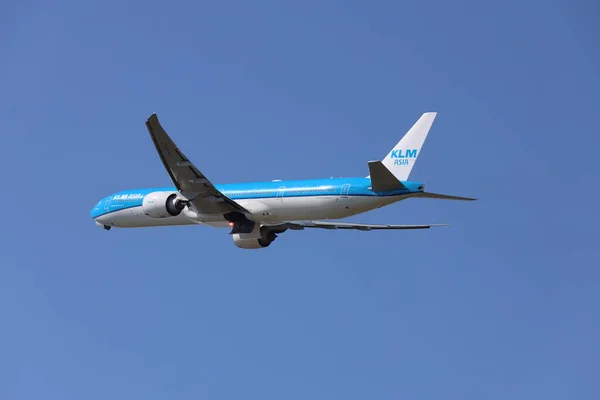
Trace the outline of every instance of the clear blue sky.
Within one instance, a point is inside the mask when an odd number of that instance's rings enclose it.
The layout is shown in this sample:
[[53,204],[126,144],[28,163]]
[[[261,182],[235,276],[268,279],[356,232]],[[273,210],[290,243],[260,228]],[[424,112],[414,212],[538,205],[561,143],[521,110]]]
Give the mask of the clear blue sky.
[[[597,1],[382,1],[224,2],[8,1],[0,13],[0,127],[2,131],[0,261],[0,399],[7,400],[203,399],[600,399],[600,285],[598,227],[599,169],[597,164],[600,51]],[[237,249],[225,231],[202,227],[102,231],[88,218],[91,207],[102,197],[121,189],[170,185],[143,122],[154,111],[189,158],[215,183],[367,175],[367,160],[380,159],[425,110],[440,113],[410,178],[425,181],[432,191],[480,198],[476,203],[411,200],[353,218],[360,223],[452,223],[450,228],[410,232],[287,232],[268,250],[251,252]]]

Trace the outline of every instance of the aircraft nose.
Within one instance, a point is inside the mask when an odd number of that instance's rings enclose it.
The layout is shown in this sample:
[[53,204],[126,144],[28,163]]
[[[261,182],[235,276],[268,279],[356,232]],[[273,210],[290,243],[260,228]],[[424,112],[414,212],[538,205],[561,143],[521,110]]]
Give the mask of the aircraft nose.
[[102,199],[92,208],[90,212],[90,216],[98,226],[102,227],[107,230],[111,229],[110,225],[107,225],[107,218],[105,214],[103,206],[108,199]]

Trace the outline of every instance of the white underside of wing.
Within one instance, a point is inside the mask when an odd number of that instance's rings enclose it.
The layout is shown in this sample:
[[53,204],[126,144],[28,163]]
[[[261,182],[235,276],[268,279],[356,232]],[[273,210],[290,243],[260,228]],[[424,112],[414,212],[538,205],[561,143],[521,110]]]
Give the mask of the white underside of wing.
[[[337,229],[360,230],[364,231],[377,230],[396,230],[419,229],[428,229],[432,227],[449,226],[449,224],[434,224],[412,225],[394,225],[372,224],[350,223],[323,221],[314,221],[293,221],[289,223],[298,227],[296,229],[310,228],[331,229]],[[290,227],[290,229],[294,229],[294,227]]]

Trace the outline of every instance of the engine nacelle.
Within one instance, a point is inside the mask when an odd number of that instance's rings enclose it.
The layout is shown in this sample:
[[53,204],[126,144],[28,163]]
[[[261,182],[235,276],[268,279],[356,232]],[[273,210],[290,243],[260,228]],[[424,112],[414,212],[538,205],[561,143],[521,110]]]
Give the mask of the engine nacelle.
[[232,234],[234,243],[237,247],[245,249],[256,249],[268,247],[277,237],[277,233],[283,232],[285,230],[277,230],[264,226],[258,226],[258,223],[250,234],[238,233]]
[[165,218],[178,216],[185,207],[186,202],[178,198],[177,192],[152,192],[145,196],[142,202],[142,209],[145,215],[155,218]]
[[233,234],[232,236],[235,245],[240,248],[245,249],[256,249],[268,247],[272,243],[262,238],[257,239],[255,238],[242,238],[240,234]]

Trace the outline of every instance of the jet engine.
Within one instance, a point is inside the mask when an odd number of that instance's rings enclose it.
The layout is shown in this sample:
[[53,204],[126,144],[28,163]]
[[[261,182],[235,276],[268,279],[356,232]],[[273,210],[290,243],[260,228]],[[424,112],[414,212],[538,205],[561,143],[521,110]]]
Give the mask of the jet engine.
[[142,209],[145,215],[155,218],[164,218],[178,216],[185,207],[187,203],[178,197],[177,193],[171,192],[152,192],[145,196],[142,202]]
[[256,238],[251,234],[241,234],[237,233],[232,235],[234,243],[237,247],[244,249],[256,249],[268,247],[277,237],[276,233],[280,233],[285,230],[275,230],[265,226],[263,226],[258,229],[260,229],[260,237]]

